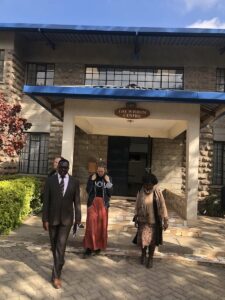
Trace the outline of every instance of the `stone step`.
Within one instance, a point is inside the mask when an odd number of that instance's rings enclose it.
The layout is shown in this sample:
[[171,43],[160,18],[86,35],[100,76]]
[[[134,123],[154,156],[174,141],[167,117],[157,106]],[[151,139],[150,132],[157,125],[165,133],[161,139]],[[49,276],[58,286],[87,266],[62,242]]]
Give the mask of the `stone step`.
[[[202,232],[200,228],[183,226],[175,227],[170,226],[163,234],[175,236],[192,237],[198,238],[202,237]],[[137,229],[135,226],[128,223],[126,224],[121,223],[119,224],[109,224],[108,227],[108,231],[112,233],[113,234],[121,234],[125,233],[134,234],[136,233]]]

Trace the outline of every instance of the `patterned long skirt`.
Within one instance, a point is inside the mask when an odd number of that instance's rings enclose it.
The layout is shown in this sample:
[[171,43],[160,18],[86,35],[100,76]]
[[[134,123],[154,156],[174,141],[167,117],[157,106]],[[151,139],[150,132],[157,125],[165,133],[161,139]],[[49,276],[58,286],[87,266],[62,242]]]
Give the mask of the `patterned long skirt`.
[[156,242],[156,228],[155,224],[149,225],[151,224],[143,223],[139,223],[138,226],[137,243],[137,245],[143,248],[150,245],[151,244],[155,244]]
[[88,249],[95,250],[99,249],[104,250],[107,246],[107,241],[108,235],[107,231],[108,223],[108,210],[104,205],[103,198],[99,197],[95,197],[94,201],[90,207],[88,207],[87,212],[86,229],[84,238],[83,243],[83,245],[85,249],[90,248]]

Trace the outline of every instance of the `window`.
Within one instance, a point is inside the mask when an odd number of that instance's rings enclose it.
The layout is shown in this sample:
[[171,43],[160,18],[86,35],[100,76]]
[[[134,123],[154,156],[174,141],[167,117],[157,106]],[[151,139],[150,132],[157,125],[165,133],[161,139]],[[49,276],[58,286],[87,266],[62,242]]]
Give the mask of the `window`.
[[27,66],[27,77],[26,84],[29,85],[39,85],[37,86],[44,85],[53,85],[54,83],[54,64],[41,64],[29,63]]
[[183,85],[184,69],[173,69],[151,68],[135,68],[115,67],[93,66],[86,67],[85,85],[107,86],[108,85],[119,87],[137,87],[151,89],[176,89],[180,90],[183,89]]
[[4,64],[4,57],[5,51],[4,50],[0,50],[0,82],[4,81],[3,80],[3,76]]
[[225,92],[225,69],[222,69],[218,68],[216,74],[216,90],[219,92]]
[[224,185],[225,183],[225,142],[214,142],[214,151],[213,170],[213,184],[218,185]]
[[20,158],[19,166],[19,170],[21,173],[34,174],[47,174],[48,172],[48,150],[49,138],[49,134],[43,133],[28,133],[27,136],[27,141],[25,146],[22,151]]

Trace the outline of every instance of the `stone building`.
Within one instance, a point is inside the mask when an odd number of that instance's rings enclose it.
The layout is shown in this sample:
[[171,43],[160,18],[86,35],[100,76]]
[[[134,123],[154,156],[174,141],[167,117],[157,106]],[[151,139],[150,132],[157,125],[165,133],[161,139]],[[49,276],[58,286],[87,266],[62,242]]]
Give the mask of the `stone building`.
[[[224,30],[172,29],[64,26],[21,24],[0,24],[0,90],[5,94],[7,101],[19,101],[23,108],[22,113],[33,125],[28,134],[27,144],[22,153],[18,163],[7,163],[7,158],[1,157],[0,173],[16,172],[39,175],[46,175],[54,157],[61,154],[70,161],[72,175],[78,176],[82,185],[86,182],[88,175],[93,169],[93,163],[100,159],[107,161],[109,171],[114,180],[115,196],[134,196],[141,184],[141,179],[146,168],[150,168],[157,176],[171,206],[190,223],[197,218],[197,201],[208,196],[212,188],[220,188],[225,182],[225,128],[223,115],[225,111],[225,62],[224,58],[225,34]],[[120,108],[120,116],[116,113]]]

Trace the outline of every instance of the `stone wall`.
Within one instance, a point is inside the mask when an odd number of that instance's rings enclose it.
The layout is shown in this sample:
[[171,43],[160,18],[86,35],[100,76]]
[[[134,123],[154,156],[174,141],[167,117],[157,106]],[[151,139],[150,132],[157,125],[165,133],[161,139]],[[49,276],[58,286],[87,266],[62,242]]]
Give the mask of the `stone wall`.
[[215,91],[216,89],[216,66],[212,67],[205,67],[197,66],[199,67],[193,66],[185,66],[184,71],[184,89],[186,90],[201,91]]
[[182,194],[185,188],[184,175],[185,175],[184,171],[185,151],[185,135],[181,133],[181,135],[174,139],[156,139],[158,138],[153,139],[152,168],[152,172],[158,177],[160,184],[163,189],[165,188],[169,189],[175,193]]
[[62,144],[62,143],[63,123],[56,118],[54,117],[52,117],[50,124],[49,146],[48,158],[48,162],[49,170],[49,172],[52,168],[53,161],[55,157],[61,156]]
[[75,63],[56,63],[55,66],[55,71],[54,84],[57,85],[66,85],[64,86],[72,85],[70,86],[77,85],[83,85],[84,83],[85,73],[85,69],[84,65]]
[[98,161],[101,159],[106,162],[107,161],[108,143],[108,137],[101,135],[89,135],[84,132],[80,128],[76,127],[75,130],[75,134],[74,157],[74,161],[73,172],[74,176],[78,178],[80,182],[81,192],[81,201],[86,203],[86,194],[85,189],[87,180],[89,175],[88,168],[88,163],[94,161]]
[[185,164],[186,156],[185,134],[181,134],[176,138],[172,140],[168,139],[153,139],[152,167],[152,171],[157,177],[159,181],[160,188],[164,191],[166,202],[169,206],[176,210],[178,214],[182,217],[186,217],[186,203],[184,191],[185,191]]
[[199,200],[204,200],[204,198],[210,194],[210,186],[212,183],[213,160],[213,130],[212,126],[207,125],[206,127],[200,129],[200,147],[199,168]]
[[188,218],[187,217],[187,202],[185,196],[185,194],[177,194],[170,191],[172,190],[164,189],[163,192],[164,197],[166,201],[167,206],[173,208],[179,215],[181,217],[184,219]]

